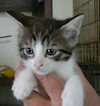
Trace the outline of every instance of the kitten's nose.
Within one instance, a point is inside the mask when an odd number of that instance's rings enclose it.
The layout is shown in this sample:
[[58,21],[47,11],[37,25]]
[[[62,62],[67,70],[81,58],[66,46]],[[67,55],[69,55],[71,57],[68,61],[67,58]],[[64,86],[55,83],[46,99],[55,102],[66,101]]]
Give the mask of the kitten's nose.
[[38,63],[34,63],[34,66],[38,68],[42,67],[43,65],[43,63],[39,63],[38,61]]

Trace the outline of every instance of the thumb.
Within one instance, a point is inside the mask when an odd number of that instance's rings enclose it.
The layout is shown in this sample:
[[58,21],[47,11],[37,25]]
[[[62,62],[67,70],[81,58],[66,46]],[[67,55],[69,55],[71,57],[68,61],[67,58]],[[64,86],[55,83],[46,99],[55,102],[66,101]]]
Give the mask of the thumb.
[[52,101],[59,101],[57,102],[61,101],[61,95],[64,88],[64,83],[62,81],[56,74],[52,73],[51,74],[44,76],[37,76],[38,79],[40,83],[48,95]]

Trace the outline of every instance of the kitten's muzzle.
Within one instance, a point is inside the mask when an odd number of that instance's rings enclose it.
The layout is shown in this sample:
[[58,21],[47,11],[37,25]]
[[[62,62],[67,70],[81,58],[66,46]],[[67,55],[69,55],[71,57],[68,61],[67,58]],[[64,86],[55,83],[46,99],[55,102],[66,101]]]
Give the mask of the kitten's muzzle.
[[34,62],[34,66],[38,69],[39,69],[44,65],[41,63],[35,64]]

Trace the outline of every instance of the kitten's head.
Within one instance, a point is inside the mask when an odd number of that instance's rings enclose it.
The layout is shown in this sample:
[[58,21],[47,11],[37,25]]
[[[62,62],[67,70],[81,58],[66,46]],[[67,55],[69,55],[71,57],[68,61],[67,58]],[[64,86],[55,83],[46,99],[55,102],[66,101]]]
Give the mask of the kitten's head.
[[60,63],[68,61],[72,55],[72,53],[74,49],[78,42],[78,36],[80,32],[81,25],[83,20],[83,15],[79,15],[75,17],[62,21],[61,20],[49,19],[34,17],[29,17],[24,15],[20,13],[14,12],[9,12],[9,14],[10,14],[14,17],[20,22],[21,22],[23,26],[22,30],[23,30],[18,39],[19,43],[19,50],[21,58],[25,61],[27,67],[30,67],[31,69],[39,74],[48,74],[48,73],[57,69],[60,68]]

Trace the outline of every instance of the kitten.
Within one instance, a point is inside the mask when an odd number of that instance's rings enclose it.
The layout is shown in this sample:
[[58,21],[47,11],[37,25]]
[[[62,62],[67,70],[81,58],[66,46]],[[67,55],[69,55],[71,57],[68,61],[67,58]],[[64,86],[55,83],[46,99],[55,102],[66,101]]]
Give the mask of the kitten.
[[59,20],[51,19],[39,18],[33,17],[29,17],[17,12],[14,12],[10,11],[8,13],[17,19],[23,25],[22,30],[22,31],[19,35],[18,39],[18,43],[20,55],[24,62],[26,67],[26,69],[20,73],[20,75],[15,79],[13,84],[12,89],[14,95],[17,99],[22,100],[29,96],[34,89],[37,85],[37,83],[33,73],[34,72],[40,75],[46,75],[53,71],[57,74],[64,80],[65,84],[65,86],[61,98],[62,96],[62,106],[83,106],[84,104],[84,90],[80,78],[75,71],[75,67],[76,67],[75,63],[74,54],[74,50],[78,42],[78,37],[82,23],[83,19],[83,15],[81,14],[75,17],[70,18],[63,21]]

